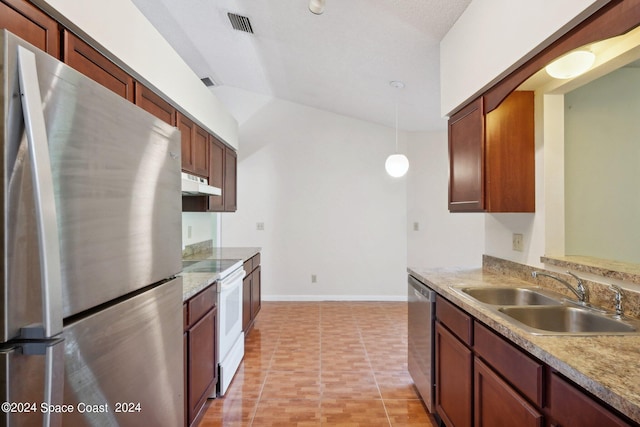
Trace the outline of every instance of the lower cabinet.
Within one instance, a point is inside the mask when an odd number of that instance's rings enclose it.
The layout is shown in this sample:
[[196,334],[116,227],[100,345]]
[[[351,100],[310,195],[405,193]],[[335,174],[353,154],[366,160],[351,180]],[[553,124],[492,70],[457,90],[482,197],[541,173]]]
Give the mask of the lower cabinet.
[[547,365],[531,356],[450,302],[438,295],[436,301],[435,356],[436,360],[436,411],[446,427],[490,427],[494,426],[555,427],[638,426],[556,372]]
[[261,307],[261,278],[260,253],[245,261],[243,266],[245,271],[245,276],[243,280],[243,330],[246,337],[250,331]]
[[185,303],[185,329],[184,336],[185,350],[185,425],[196,425],[198,417],[207,399],[215,390],[218,378],[217,343],[217,329],[218,315],[216,302],[218,285],[214,284],[199,293]]
[[553,371],[549,376],[548,387],[548,412],[550,421],[549,427],[566,427],[570,426],[591,427],[599,427],[603,426],[612,427],[628,426],[637,425],[626,422],[571,383],[564,379]]
[[513,388],[488,366],[478,358],[474,358],[474,426],[506,426],[511,425],[521,427],[543,427],[543,416],[534,406],[529,403]]
[[436,411],[447,426],[468,427],[472,426],[472,373],[473,353],[439,322],[435,325],[436,355]]

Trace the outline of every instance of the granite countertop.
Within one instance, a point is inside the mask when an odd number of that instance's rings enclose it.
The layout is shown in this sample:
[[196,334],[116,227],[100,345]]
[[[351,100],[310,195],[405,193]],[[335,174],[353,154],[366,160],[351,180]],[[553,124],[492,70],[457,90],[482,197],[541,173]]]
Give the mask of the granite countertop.
[[483,304],[478,303],[451,290],[450,286],[531,286],[532,283],[481,269],[430,269],[408,268],[408,272],[424,282],[434,290],[524,350],[545,363],[635,421],[640,423],[640,336],[544,336],[532,335],[519,328],[513,323],[501,317]]
[[[220,248],[212,248],[182,257],[186,261],[197,261],[211,259],[236,259],[244,262],[260,252],[262,248],[254,247],[222,247]],[[199,292],[215,282],[219,277],[219,273],[183,272],[179,274],[183,279],[183,301],[186,301],[195,295]]]

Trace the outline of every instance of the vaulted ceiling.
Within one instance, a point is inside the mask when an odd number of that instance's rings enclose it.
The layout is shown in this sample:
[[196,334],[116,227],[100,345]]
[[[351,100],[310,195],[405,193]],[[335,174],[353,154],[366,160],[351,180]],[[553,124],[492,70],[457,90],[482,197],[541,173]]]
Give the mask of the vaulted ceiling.
[[[394,126],[396,101],[398,105],[399,127],[405,131],[443,130],[447,122],[440,117],[439,63],[439,42],[472,0],[327,0],[324,14],[316,15],[309,11],[308,0],[153,0],[133,0],[133,2],[175,49],[200,78],[210,77],[217,85],[226,85],[389,126]],[[249,17],[253,34],[233,29],[228,13]],[[388,83],[395,80],[403,81],[405,89],[396,89]]]

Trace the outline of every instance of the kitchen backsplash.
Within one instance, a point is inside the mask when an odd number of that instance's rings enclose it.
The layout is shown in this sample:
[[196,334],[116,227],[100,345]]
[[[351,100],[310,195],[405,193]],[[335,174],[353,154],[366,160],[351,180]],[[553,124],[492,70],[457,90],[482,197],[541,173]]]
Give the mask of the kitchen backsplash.
[[185,246],[182,252],[182,257],[184,258],[196,254],[200,252],[210,251],[213,246],[213,240],[207,240],[205,241],[199,242]]
[[[573,298],[569,290],[555,280],[545,277],[533,278],[531,274],[534,271],[540,271],[555,275],[573,284],[575,283],[575,279],[568,275],[526,265],[494,257],[487,255],[483,255],[483,269],[499,274],[512,277],[516,277],[527,282],[544,287]],[[595,306],[602,307],[608,310],[614,311],[614,293],[609,289],[609,285],[589,280],[582,278],[585,285],[589,290],[590,296],[590,302]],[[625,315],[640,319],[640,293],[633,290],[624,289],[624,296],[622,302]]]

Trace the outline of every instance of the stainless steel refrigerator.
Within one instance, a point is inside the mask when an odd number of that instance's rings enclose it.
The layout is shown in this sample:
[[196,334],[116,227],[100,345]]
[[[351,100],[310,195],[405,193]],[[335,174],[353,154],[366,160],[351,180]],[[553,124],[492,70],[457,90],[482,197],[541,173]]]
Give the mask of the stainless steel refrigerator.
[[184,421],[182,314],[182,282],[176,275],[181,269],[181,217],[180,132],[34,47],[5,31],[0,34],[0,66],[1,80],[2,190],[0,194],[4,229],[0,248],[2,276],[0,330],[0,425],[21,426],[180,426]]

